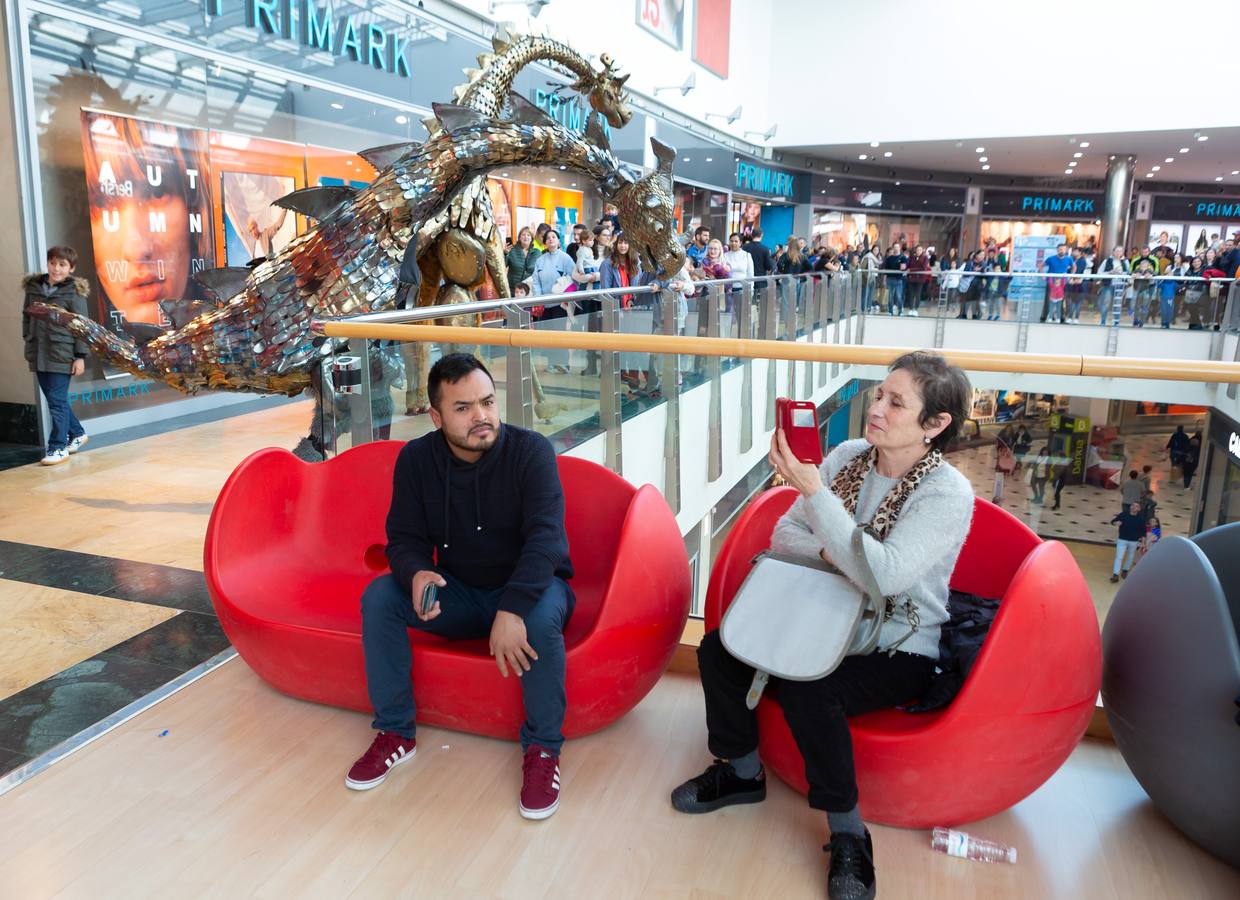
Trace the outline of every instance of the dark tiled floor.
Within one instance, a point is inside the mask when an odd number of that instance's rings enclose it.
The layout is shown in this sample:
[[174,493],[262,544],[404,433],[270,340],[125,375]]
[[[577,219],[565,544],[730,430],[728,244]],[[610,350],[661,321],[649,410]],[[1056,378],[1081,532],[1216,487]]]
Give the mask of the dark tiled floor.
[[213,614],[202,572],[0,540],[0,576],[12,580],[177,609]]
[[136,562],[0,540],[0,574],[3,578],[181,610],[177,615],[0,702],[0,774],[11,771],[208,660],[229,646],[212,608],[202,572]]
[[0,471],[37,462],[43,455],[43,450],[38,447],[0,444]]

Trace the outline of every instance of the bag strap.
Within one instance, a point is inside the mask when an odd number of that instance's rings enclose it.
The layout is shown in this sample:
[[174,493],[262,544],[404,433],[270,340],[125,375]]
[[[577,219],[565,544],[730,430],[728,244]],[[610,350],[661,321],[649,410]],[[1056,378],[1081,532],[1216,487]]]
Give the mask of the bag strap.
[[885,597],[879,587],[864,550],[863,538],[868,525],[858,525],[852,533],[851,548],[862,578],[863,583],[859,587],[866,593],[867,602],[862,621],[866,629],[863,635],[857,643],[855,652],[860,655],[870,654],[877,645],[883,621],[886,604]]

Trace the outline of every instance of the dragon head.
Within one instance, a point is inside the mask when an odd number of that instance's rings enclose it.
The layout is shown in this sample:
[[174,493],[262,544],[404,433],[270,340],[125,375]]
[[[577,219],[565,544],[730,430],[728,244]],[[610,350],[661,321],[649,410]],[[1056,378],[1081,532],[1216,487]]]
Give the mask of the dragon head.
[[612,192],[607,192],[607,199],[616,205],[621,228],[632,246],[639,251],[644,268],[662,277],[670,277],[681,270],[685,256],[684,249],[676,239],[673,218],[674,203],[671,172],[676,150],[652,138],[651,143],[658,161],[658,167],[655,172],[635,181],[623,183]]
[[575,91],[588,99],[592,109],[602,114],[612,128],[622,128],[632,119],[633,111],[628,105],[628,97],[624,90],[625,82],[630,78],[628,74],[621,76],[616,74],[614,60],[607,54],[601,55],[602,71],[584,75],[572,86]]

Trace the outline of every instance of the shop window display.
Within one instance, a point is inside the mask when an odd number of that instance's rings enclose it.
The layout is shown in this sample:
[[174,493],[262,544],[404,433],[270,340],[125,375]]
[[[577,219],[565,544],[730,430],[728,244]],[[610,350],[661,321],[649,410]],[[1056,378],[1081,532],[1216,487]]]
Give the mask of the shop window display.
[[[77,274],[91,281],[91,314],[110,328],[136,334],[169,324],[160,300],[203,299],[192,277],[199,271],[275,253],[306,227],[305,218],[270,207],[270,201],[292,189],[318,184],[366,185],[374,172],[354,151],[426,135],[423,126],[391,110],[272,77],[262,78],[167,49],[152,47],[131,36],[85,28],[49,15],[34,14],[29,19],[30,61],[44,240],[73,246],[80,252]],[[69,401],[81,420],[184,400],[184,395],[158,383],[133,378],[90,357],[86,376],[74,380]],[[348,102],[351,114],[342,117],[334,107]]]

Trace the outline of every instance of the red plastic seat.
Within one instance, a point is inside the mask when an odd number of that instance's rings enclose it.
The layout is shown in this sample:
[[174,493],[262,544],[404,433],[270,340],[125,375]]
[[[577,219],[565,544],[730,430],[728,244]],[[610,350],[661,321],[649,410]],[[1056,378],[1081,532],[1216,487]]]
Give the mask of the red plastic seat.
[[[205,546],[205,577],[222,626],[244,661],[271,686],[294,697],[369,712],[361,639],[360,596],[371,579],[387,570],[384,523],[391,498],[393,465],[403,443],[386,441],[359,446],[323,463],[307,464],[281,449],[263,449],[243,461],[223,487],[210,519]],[[626,713],[644,697],[664,671],[683,633],[692,594],[687,557],[675,517],[654,486],[635,487],[595,462],[560,456],[557,461],[566,496],[566,526],[575,573],[576,607],[566,633],[568,710],[563,732],[570,738],[600,730]],[[410,631],[418,721],[500,738],[516,738],[524,716],[518,678],[501,679],[485,640],[456,642]]]
[[[1034,791],[1061,766],[1084,733],[1095,705],[1101,678],[1100,638],[1096,614],[1084,578],[1069,551],[1060,542],[1043,542],[1013,515],[978,497],[970,532],[951,579],[953,589],[1002,600],[1000,610],[974,667],[955,701],[943,710],[918,715],[889,709],[851,719],[861,810],[867,820],[900,827],[923,828],[975,821],[1007,809]],[[741,515],[720,552],[707,590],[706,629],[714,629],[750,568],[752,557],[767,547],[776,521],[795,500],[796,490],[781,488],[765,492]],[[761,758],[779,777],[803,793],[807,791],[803,762],[775,698],[764,698],[758,709]]]

